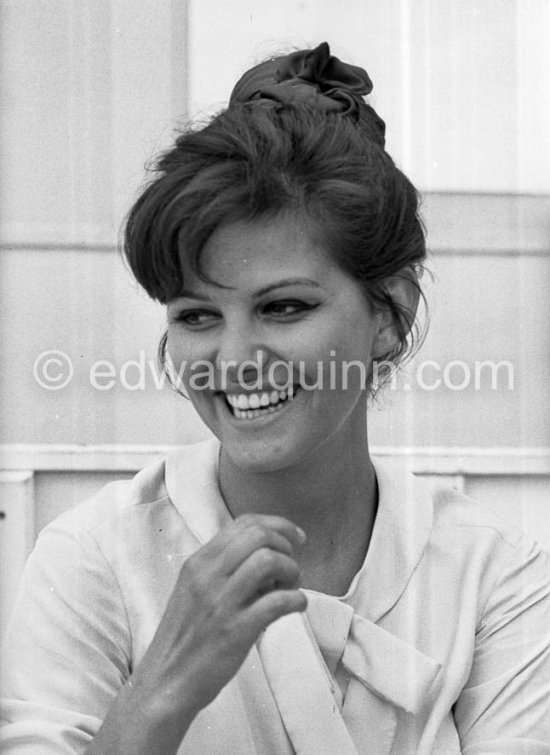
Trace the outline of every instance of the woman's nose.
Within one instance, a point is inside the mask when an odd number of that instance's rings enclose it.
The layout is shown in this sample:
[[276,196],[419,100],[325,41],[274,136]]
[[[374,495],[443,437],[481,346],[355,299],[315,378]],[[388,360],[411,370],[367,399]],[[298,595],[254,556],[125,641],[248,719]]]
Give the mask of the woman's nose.
[[243,386],[248,387],[262,382],[262,377],[265,366],[267,350],[250,328],[239,328],[227,326],[220,337],[217,349],[215,364],[216,370],[223,380],[231,387]]

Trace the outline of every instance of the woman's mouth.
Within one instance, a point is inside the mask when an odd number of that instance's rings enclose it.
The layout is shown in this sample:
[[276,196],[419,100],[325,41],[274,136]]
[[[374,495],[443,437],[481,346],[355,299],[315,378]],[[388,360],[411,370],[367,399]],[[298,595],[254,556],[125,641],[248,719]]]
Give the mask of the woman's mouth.
[[253,419],[268,415],[282,410],[288,401],[293,400],[295,393],[295,387],[291,386],[288,390],[275,390],[253,393],[229,394],[225,394],[225,400],[228,407],[236,419],[242,420]]

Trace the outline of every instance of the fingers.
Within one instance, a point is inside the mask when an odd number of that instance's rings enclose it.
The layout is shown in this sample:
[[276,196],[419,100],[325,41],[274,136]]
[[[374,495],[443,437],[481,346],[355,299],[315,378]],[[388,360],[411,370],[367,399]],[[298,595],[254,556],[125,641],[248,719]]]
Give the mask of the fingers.
[[283,616],[295,612],[304,612],[307,607],[307,599],[304,593],[298,589],[290,590],[277,590],[266,594],[259,598],[249,606],[243,616],[247,632],[256,639],[270,624]]
[[305,539],[305,533],[293,523],[287,519],[283,517],[271,515],[246,514],[239,517],[234,521],[233,526],[234,530],[242,533],[249,537],[256,535],[260,532],[268,532],[276,534],[286,539],[294,549],[304,543]]
[[[207,626],[214,616],[216,624],[241,622],[250,607],[257,603],[265,609],[254,615],[253,626],[259,633],[274,617],[296,610],[304,610],[305,598],[299,590],[300,573],[293,551],[305,541],[305,534],[287,519],[275,516],[245,515],[237,519],[218,533],[213,539],[185,561],[174,590],[170,612],[177,616],[185,603],[198,622],[203,613]],[[244,623],[241,630],[253,643],[257,635],[251,636]],[[273,597],[267,603],[262,600],[269,595]]]
[[302,545],[306,537],[302,529],[297,526],[291,521],[284,517],[273,515],[246,514],[239,517],[235,520],[236,524],[242,526],[249,527],[258,523],[268,528],[274,529],[279,532],[292,542],[295,547]]
[[238,517],[232,524],[225,528],[209,543],[202,550],[205,556],[220,557],[220,565],[226,578],[230,576],[255,552],[265,548],[289,555],[305,541],[305,533],[284,517],[251,514]]
[[297,611],[304,611],[307,604],[306,596],[299,588],[300,572],[293,553],[305,541],[305,535],[291,522],[281,517],[256,515],[246,515],[234,521],[184,562],[153,642],[155,663],[160,664],[160,678],[181,679],[182,689],[192,689],[200,708],[209,703],[237,671],[251,647],[268,625],[282,616]]
[[300,571],[294,559],[288,555],[266,548],[261,548],[253,553],[237,570],[228,582],[228,597],[235,605],[246,606],[264,594],[276,590],[289,590],[298,587],[300,582]]

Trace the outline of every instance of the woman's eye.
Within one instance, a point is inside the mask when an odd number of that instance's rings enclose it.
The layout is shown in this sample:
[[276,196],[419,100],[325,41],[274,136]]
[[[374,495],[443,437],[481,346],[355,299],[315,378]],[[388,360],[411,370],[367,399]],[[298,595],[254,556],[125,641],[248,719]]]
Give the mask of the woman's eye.
[[204,310],[184,310],[176,314],[174,318],[175,322],[180,322],[189,327],[193,327],[197,328],[203,326],[207,326],[213,323],[217,318],[216,313]]
[[270,316],[280,317],[282,318],[300,314],[314,309],[316,305],[309,304],[305,302],[297,300],[281,300],[279,301],[272,302],[264,306],[264,313]]

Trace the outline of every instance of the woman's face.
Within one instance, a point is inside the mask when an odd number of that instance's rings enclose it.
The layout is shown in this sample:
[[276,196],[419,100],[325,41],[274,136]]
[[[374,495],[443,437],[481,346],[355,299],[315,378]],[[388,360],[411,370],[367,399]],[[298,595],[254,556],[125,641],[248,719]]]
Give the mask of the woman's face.
[[[258,472],[279,470],[330,449],[337,453],[364,432],[366,406],[365,377],[369,372],[382,319],[380,314],[373,313],[358,283],[341,270],[307,230],[307,224],[294,217],[282,217],[222,226],[212,235],[202,251],[201,264],[208,277],[216,283],[205,283],[184,267],[185,292],[168,304],[168,353],[198,414],[221,442],[224,451],[236,465]],[[359,362],[344,369],[344,363]]]

